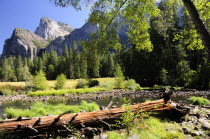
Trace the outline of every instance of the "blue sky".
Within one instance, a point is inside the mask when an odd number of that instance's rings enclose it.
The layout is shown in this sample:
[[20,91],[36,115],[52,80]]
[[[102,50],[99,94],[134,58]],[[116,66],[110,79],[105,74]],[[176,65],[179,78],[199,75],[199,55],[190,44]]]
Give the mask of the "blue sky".
[[39,23],[41,17],[48,17],[56,21],[56,22],[60,21],[69,25],[74,28],[80,28],[85,22],[88,17],[89,12],[86,8],[81,11],[77,11],[72,8],[73,7],[65,8],[57,7],[49,0],[0,0],[0,55],[2,52],[3,46],[6,39],[11,37],[13,30],[17,27],[23,28],[34,32]]

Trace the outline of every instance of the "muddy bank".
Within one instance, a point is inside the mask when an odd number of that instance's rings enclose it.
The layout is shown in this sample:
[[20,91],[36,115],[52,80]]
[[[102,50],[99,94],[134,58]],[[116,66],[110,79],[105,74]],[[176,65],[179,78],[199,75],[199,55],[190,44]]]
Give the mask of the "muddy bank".
[[[136,98],[142,97],[143,98],[159,98],[162,94],[162,92],[160,91],[142,91],[124,90],[122,91],[118,90],[114,90],[112,91],[104,91],[93,93],[89,93],[71,94],[66,94],[62,96],[33,96],[31,97],[26,95],[8,96],[0,96],[0,102],[2,103],[8,101],[17,101],[17,100],[33,102],[38,101],[59,100],[75,101],[82,100],[98,100],[104,98],[108,98],[106,97],[120,99],[123,97]],[[204,91],[198,91],[194,90],[196,91],[175,91],[172,97],[172,100],[175,101],[179,101],[179,98],[189,98],[189,96],[202,96],[202,97],[210,99],[210,90]]]

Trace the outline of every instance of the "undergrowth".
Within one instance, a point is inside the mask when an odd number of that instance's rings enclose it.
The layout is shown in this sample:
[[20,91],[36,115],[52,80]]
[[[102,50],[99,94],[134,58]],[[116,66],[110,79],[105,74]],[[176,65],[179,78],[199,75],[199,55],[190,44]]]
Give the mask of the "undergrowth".
[[[163,121],[153,117],[149,117],[142,120],[137,120],[136,118],[134,123],[133,121],[133,125],[129,132],[129,135],[128,134],[127,135],[128,131],[124,130],[118,131],[112,131],[108,132],[108,139],[126,139],[132,136],[136,135],[143,139],[172,139],[176,138],[177,139],[181,139],[185,138],[185,137],[184,133],[181,132],[181,128],[178,124],[170,123],[169,121],[163,120]],[[172,130],[166,130],[169,126],[171,129]]]
[[18,95],[19,93],[23,93],[25,91],[25,87],[19,86],[15,86],[7,84],[8,85],[4,85],[0,86],[0,95],[10,96],[13,95]]
[[[126,112],[122,114],[120,120],[115,121],[118,123],[115,125],[116,124],[112,125],[123,129],[116,131],[111,131],[107,133],[108,135],[108,139],[122,139],[133,138],[152,139],[175,139],[173,138],[179,139],[183,139],[185,135],[181,132],[181,128],[178,124],[174,123],[170,123],[170,121],[165,120],[161,120],[148,115],[152,114],[148,112],[144,112],[140,111],[136,113],[132,112],[130,105],[130,100],[123,99],[125,103],[123,107],[126,109]],[[167,132],[167,128],[169,129]]]

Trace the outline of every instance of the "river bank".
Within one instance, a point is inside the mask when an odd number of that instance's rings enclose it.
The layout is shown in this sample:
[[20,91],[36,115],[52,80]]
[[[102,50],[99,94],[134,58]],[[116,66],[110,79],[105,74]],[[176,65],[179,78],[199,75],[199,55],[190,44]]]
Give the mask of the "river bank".
[[[113,98],[120,99],[124,97],[135,98],[146,98],[157,99],[161,97],[162,93],[161,91],[143,91],[125,90],[115,90],[111,91],[103,91],[92,93],[72,93],[66,94],[62,96],[31,96],[23,95],[7,96],[3,96],[3,94],[0,98],[0,103],[3,103],[9,101],[19,101],[17,100],[25,101],[34,102],[38,101],[59,100],[76,101],[81,100],[99,100],[103,98]],[[202,96],[202,97],[210,99],[210,90],[202,91],[195,90],[193,91],[174,91],[172,98],[173,101],[177,101],[181,102],[180,100],[186,101],[184,99],[190,98],[188,97],[191,96]]]
[[[159,99],[163,92],[158,90],[150,91],[143,91],[121,90],[114,90],[112,91],[103,91],[92,93],[70,94],[66,94],[62,96],[29,96],[25,95],[11,96],[1,96],[0,99],[2,110],[0,107],[0,113],[2,113],[4,108],[11,107],[18,107],[28,109],[30,109],[33,102],[41,101],[45,103],[64,103],[69,105],[74,104],[78,104],[82,100],[94,101],[100,106],[104,105],[104,107],[108,105],[110,101],[113,101],[113,107],[120,107],[124,103],[122,98],[128,98],[131,100],[131,104],[134,104],[138,102],[143,102],[148,99],[153,100]],[[179,132],[184,134],[188,139],[199,138],[208,138],[210,135],[209,130],[210,132],[210,106],[198,106],[189,104],[189,98],[192,96],[201,96],[205,98],[210,99],[210,90],[204,91],[193,90],[187,91],[183,91],[175,91],[172,97],[172,101],[176,101],[179,105],[190,108],[190,113],[184,118],[179,121],[174,123],[179,129],[173,126],[166,126],[164,130],[171,133],[175,132]],[[93,138],[102,139],[108,138],[109,133],[103,132],[100,136],[96,136]],[[133,134],[127,138],[141,138],[141,134]],[[122,135],[124,133],[118,133]]]

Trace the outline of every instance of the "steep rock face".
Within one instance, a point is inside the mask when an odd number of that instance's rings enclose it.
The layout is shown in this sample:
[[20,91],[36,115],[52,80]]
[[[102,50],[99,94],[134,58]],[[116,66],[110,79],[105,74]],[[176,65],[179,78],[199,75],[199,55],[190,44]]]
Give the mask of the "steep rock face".
[[[63,37],[59,37],[50,43],[51,44],[47,46],[45,50],[47,52],[49,52],[53,50],[56,51],[60,56],[63,53],[65,45],[69,46],[67,47],[72,47],[74,42],[80,41],[84,41],[88,39],[90,39],[90,34],[96,32],[98,30],[98,26],[91,23],[87,22],[82,27],[71,32],[72,33],[68,35]],[[127,26],[122,26],[124,27],[119,27],[118,31],[117,29],[118,35],[119,35],[122,42],[122,43],[127,44],[129,45],[128,40],[128,35],[127,37],[126,33],[128,29]]]
[[7,57],[13,55],[11,56],[16,56],[20,55],[20,56],[29,58],[33,59],[37,54],[39,50],[40,49],[46,47],[49,43],[39,36],[30,31],[24,29],[18,28],[16,28],[13,32],[11,38],[6,40],[4,46],[2,56],[6,56]]
[[46,52],[50,52],[52,50],[56,51],[60,56],[63,52],[65,45],[67,45],[69,47],[73,46],[73,43],[82,40],[80,41],[84,41],[90,38],[90,35],[88,34],[96,32],[98,28],[98,26],[87,22],[88,23],[85,23],[82,27],[71,32],[72,33],[64,37],[59,37],[50,43],[50,45],[46,47]]
[[70,34],[74,29],[69,26],[68,25],[61,22],[58,22],[58,24],[53,20],[49,18],[45,17],[44,17],[40,19],[40,23],[35,32],[35,34],[36,34],[47,40],[52,40],[60,36],[64,36]]

